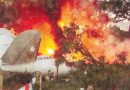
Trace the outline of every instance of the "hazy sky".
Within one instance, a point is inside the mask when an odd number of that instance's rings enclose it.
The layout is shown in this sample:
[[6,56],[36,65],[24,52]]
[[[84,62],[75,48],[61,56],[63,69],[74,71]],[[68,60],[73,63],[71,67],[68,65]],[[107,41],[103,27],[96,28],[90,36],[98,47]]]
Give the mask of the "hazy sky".
[[[117,23],[111,22],[110,21],[108,25],[112,25],[111,26],[115,25],[121,29],[121,30],[128,31],[130,27],[130,21],[129,21],[126,19]],[[107,12],[106,10],[106,12],[110,18],[114,18],[115,16],[115,14],[111,12]]]

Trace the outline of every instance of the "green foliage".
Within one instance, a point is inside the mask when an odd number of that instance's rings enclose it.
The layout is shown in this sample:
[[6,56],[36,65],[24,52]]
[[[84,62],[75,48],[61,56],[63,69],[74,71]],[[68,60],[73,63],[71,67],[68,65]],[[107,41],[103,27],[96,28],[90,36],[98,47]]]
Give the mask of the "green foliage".
[[[47,88],[45,89],[44,90],[48,89],[46,90],[59,90],[59,89],[56,88],[60,88],[60,90],[75,90],[79,90],[79,88],[84,87],[86,87],[88,85],[92,85],[95,89],[96,90],[114,90],[112,89],[119,90],[130,90],[130,77],[129,79],[130,75],[130,65],[123,65],[115,64],[111,65],[107,64],[101,65],[95,66],[97,65],[92,65],[88,64],[86,68],[82,69],[83,70],[80,69],[76,71],[69,71],[71,72],[65,75],[60,75],[58,79],[53,81],[45,81],[44,84],[43,88]],[[70,79],[69,81],[65,81],[65,79]],[[83,72],[87,71],[87,73],[86,74]],[[73,87],[76,87],[72,89],[69,89]]]
[[58,57],[57,59],[56,57],[55,64],[57,66],[58,66],[63,63],[64,59],[64,57]]

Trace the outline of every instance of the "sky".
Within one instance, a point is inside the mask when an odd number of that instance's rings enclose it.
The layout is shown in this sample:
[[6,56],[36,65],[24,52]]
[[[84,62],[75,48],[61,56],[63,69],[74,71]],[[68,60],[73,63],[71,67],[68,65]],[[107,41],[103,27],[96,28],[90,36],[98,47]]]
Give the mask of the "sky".
[[[130,28],[130,21],[126,19],[123,19],[125,20],[115,23],[110,21],[108,24],[108,26],[112,26],[115,25],[121,29],[119,30],[128,31]],[[115,16],[115,14],[111,12],[106,12],[110,18],[114,18]]]
[[129,21],[125,19],[125,20],[119,22],[117,23],[111,22],[110,21],[108,25],[113,26],[115,25],[116,26],[120,28],[120,30],[127,31],[130,29],[130,21]]

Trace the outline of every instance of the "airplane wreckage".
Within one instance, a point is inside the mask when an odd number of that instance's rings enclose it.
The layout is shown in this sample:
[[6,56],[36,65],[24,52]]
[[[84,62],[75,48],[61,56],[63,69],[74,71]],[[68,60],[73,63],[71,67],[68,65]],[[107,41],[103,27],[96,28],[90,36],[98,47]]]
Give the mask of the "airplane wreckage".
[[[23,32],[17,36],[15,37],[7,30],[3,28],[1,28],[0,31],[0,59],[1,63],[0,67],[3,78],[8,78],[12,77],[12,74],[15,73],[25,73],[25,72],[29,73],[33,73],[37,71],[41,72],[42,73],[47,74],[49,70],[55,73],[57,72],[56,65],[55,67],[55,62],[54,58],[44,58],[45,56],[37,56],[41,39],[41,33],[39,31],[33,30],[28,30]],[[64,74],[70,71],[72,69],[69,67],[67,67],[64,63],[59,66],[59,74]],[[39,57],[43,57],[43,59],[44,60],[38,60]]]

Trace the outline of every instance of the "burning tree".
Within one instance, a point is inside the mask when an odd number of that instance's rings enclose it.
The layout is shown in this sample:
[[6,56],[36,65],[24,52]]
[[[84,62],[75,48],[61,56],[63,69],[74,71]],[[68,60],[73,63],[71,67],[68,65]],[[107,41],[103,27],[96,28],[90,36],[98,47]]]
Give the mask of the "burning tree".
[[65,26],[64,29],[63,33],[64,37],[62,40],[63,40],[60,48],[57,52],[55,56],[56,57],[61,57],[62,60],[63,58],[69,62],[74,62],[82,60],[84,61],[89,60],[91,63],[96,64],[97,64],[97,62],[86,47],[85,45],[84,47],[84,45],[81,39],[82,39],[82,38],[85,33],[85,28],[81,33],[81,28],[77,25],[74,23],[70,23],[70,24],[69,26]]

